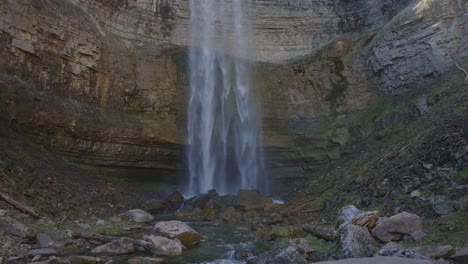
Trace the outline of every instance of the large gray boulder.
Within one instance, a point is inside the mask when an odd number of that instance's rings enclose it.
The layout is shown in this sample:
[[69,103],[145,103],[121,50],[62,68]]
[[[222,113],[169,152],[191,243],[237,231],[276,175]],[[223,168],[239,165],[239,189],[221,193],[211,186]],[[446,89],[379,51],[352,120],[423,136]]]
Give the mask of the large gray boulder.
[[178,241],[176,240],[172,240],[165,237],[159,236],[148,236],[146,240],[150,241],[154,246],[152,250],[155,254],[159,255],[168,256],[177,256],[182,254],[183,245]]
[[347,258],[352,258],[367,257],[371,256],[374,252],[374,246],[375,242],[371,235],[366,228],[349,224],[342,229],[342,233],[340,237],[340,250],[342,255]]
[[154,225],[153,229],[157,234],[173,239],[178,239],[183,245],[188,246],[194,245],[199,243],[201,239],[200,234],[186,224],[180,221],[173,220],[171,221],[163,221],[159,222]]
[[376,227],[372,231],[373,236],[383,242],[398,241],[402,239],[406,235],[410,235],[416,231],[421,230],[422,226],[422,222],[419,216],[405,212],[393,216],[385,219],[378,223]]
[[308,260],[314,251],[308,244],[306,240],[302,239],[293,239],[286,243],[272,249],[260,255],[256,258],[247,262],[250,264],[263,264],[284,263],[306,264],[310,262]]

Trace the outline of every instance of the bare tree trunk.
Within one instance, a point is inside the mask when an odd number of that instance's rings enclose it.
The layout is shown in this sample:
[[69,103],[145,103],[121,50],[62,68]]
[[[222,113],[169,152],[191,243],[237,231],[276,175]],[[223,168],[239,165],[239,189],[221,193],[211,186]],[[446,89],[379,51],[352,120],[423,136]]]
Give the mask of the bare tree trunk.
[[336,229],[332,228],[317,226],[309,224],[306,224],[302,226],[303,230],[308,233],[328,241],[337,241],[339,237],[339,233]]

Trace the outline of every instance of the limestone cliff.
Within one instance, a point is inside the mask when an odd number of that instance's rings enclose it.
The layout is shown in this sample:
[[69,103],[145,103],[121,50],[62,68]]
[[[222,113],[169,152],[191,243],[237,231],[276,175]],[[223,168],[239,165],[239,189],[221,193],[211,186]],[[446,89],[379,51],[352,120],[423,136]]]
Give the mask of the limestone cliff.
[[[154,168],[175,168],[181,166],[185,130],[186,54],[189,18],[188,0],[62,0],[0,0],[0,70],[2,74],[0,85],[0,115],[4,122],[36,142],[64,155],[92,164]],[[309,1],[298,0],[290,1],[257,0],[252,3],[251,11],[257,59],[254,75],[255,88],[261,96],[267,154],[275,177],[304,177],[308,171],[346,154],[346,146],[365,138],[382,124],[380,119],[368,120],[361,117],[360,112],[383,97],[406,93],[429,86],[458,62],[462,65],[468,54],[467,0],[450,1],[368,0],[344,1],[331,0]]]

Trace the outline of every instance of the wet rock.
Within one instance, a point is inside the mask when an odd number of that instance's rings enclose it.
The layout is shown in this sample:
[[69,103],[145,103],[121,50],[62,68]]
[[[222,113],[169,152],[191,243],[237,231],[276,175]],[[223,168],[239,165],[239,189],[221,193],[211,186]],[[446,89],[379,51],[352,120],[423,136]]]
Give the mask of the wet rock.
[[204,194],[200,194],[187,200],[184,205],[184,208],[191,210],[195,209],[196,208],[203,210],[204,209],[208,209],[219,210],[220,207],[221,209],[221,198],[219,194],[214,190],[210,190],[208,193]]
[[169,256],[177,256],[182,254],[182,244],[178,241],[172,240],[165,237],[159,236],[148,236],[147,239],[148,240],[152,242],[154,246],[153,252],[158,255]]
[[431,205],[433,209],[437,214],[442,215],[448,215],[453,213],[454,211],[454,209],[450,204],[448,200],[445,196],[437,196],[432,200],[432,204]]
[[40,233],[36,235],[36,243],[41,247],[49,247],[54,245],[54,241],[51,237],[46,234],[42,233]]
[[183,245],[188,246],[200,243],[201,238],[200,234],[186,224],[180,221],[172,220],[174,221],[165,221],[159,222],[154,225],[153,230],[159,234],[173,239],[175,238],[179,240]]
[[72,256],[68,258],[68,260],[70,263],[71,264],[93,264],[97,263],[96,259],[95,257],[87,256]]
[[413,232],[410,236],[411,239],[417,242],[421,242],[427,235],[426,233],[420,230],[416,230],[418,231]]
[[372,255],[374,250],[373,245],[375,242],[371,235],[367,229],[363,227],[352,225],[347,225],[342,229],[342,233],[340,239],[340,249],[341,253],[344,257],[349,258],[368,257]]
[[422,229],[422,223],[420,218],[416,215],[404,212],[385,219],[378,223],[376,227],[372,231],[373,236],[383,242],[398,241],[402,239],[406,235],[410,235],[414,232]]
[[183,196],[180,192],[177,191],[169,195],[166,199],[172,206],[174,211],[178,210],[182,205],[184,203],[185,199]]
[[416,254],[436,259],[443,258],[450,258],[455,254],[455,250],[453,246],[447,245],[439,245],[437,246],[427,246],[417,247],[412,250],[414,250]]
[[247,263],[252,264],[282,263],[297,263],[295,264],[309,263],[308,260],[311,256],[314,251],[308,244],[304,239],[293,239],[286,243],[272,249],[260,255],[256,258],[248,261]]
[[135,247],[131,239],[127,238],[120,238],[105,244],[97,247],[91,251],[91,253],[100,254],[100,253],[117,254],[127,254],[135,252]]
[[456,251],[453,257],[453,260],[454,258],[456,264],[468,263],[468,247],[466,247],[462,248],[456,249]]
[[160,213],[168,212],[169,210],[167,203],[162,199],[150,199],[145,202],[143,208],[147,211],[151,213],[157,214]]
[[239,221],[241,217],[240,213],[233,208],[235,207],[229,206],[225,211],[220,214],[220,217],[224,222],[229,223],[235,223]]
[[33,249],[28,251],[27,254],[30,257],[34,257],[38,255],[45,256],[55,256],[60,254],[54,249],[50,248],[40,248],[38,249]]
[[164,260],[160,258],[141,257],[140,257],[136,257],[138,258],[133,258],[129,260],[128,259],[128,264],[155,264],[163,262]]
[[244,211],[259,210],[263,210],[271,208],[275,205],[274,204],[270,197],[261,194],[257,191],[246,190],[242,190],[238,192],[237,197],[236,204],[236,208],[240,209]]
[[133,209],[125,212],[122,216],[125,216],[129,218],[133,221],[137,223],[144,223],[148,222],[153,221],[154,217],[150,214],[140,209]]
[[34,230],[27,226],[17,221],[7,217],[2,217],[0,220],[0,230],[4,231],[5,233],[9,234],[23,238],[33,238],[35,237]]

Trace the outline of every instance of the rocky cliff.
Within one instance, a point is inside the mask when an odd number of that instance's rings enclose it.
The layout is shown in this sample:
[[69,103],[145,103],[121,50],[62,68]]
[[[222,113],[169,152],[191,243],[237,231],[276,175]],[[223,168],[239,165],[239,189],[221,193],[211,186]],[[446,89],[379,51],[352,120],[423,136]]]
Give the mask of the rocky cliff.
[[[182,166],[185,128],[186,57],[189,17],[187,0],[89,0],[59,1],[0,0],[0,70],[3,74],[0,84],[1,115],[5,123],[34,141],[66,156],[91,164],[153,168],[176,168]],[[333,0],[309,1],[287,1],[257,0],[252,2],[251,12],[257,59],[254,75],[255,88],[261,96],[267,152],[274,177],[305,177],[309,171],[347,154],[347,146],[361,140],[390,123],[387,118],[369,119],[361,113],[384,97],[406,94],[426,88],[458,63],[463,66],[466,60],[468,40],[467,3],[463,0],[442,1],[376,0],[339,1]]]

